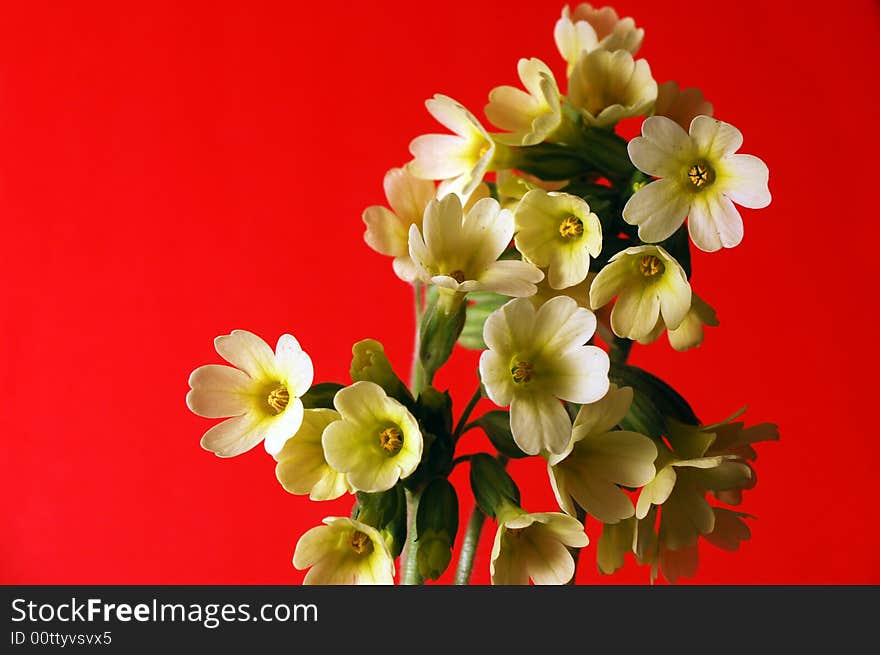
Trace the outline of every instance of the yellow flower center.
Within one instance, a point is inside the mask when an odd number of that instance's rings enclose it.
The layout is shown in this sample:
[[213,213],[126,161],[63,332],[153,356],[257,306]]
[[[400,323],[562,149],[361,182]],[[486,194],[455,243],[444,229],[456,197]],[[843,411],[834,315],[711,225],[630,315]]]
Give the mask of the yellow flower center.
[[562,237],[566,239],[572,239],[580,236],[583,234],[584,230],[583,222],[574,216],[568,216],[559,224],[559,232]]
[[665,270],[665,265],[659,258],[653,255],[646,255],[641,258],[639,265],[639,270],[642,275],[649,278],[659,275],[662,275]]
[[290,395],[288,389],[283,384],[269,393],[267,400],[269,407],[275,410],[276,414],[280,414],[288,406],[290,399]]
[[359,531],[354,531],[350,538],[350,547],[357,555],[370,554],[373,550],[373,543],[369,536],[363,532]]
[[478,160],[483,158],[489,151],[491,147],[491,144],[485,144],[479,149],[478,154]]
[[381,448],[390,456],[396,455],[402,449],[403,441],[401,431],[395,427],[388,427],[381,431],[379,435],[379,443]]
[[513,365],[510,370],[514,383],[519,384],[524,384],[530,382],[534,375],[534,368],[529,362],[523,361],[516,361]]
[[455,270],[447,275],[452,278],[461,285],[465,280],[465,273],[461,270]]
[[714,170],[709,164],[701,160],[692,165],[688,170],[687,175],[690,182],[696,187],[700,189],[712,184],[715,180],[716,175]]

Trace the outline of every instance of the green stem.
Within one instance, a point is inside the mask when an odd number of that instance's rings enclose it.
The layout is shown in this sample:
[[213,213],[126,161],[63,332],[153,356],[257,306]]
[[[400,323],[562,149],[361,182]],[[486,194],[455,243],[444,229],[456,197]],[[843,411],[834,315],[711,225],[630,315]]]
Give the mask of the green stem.
[[475,506],[471,515],[464,537],[455,574],[454,581],[454,585],[467,585],[469,582],[476,552],[479,542],[481,533],[486,517],[485,513],[477,506]]
[[482,385],[479,385],[463,411],[453,432],[453,442],[455,443],[464,432],[468,425],[467,421],[482,396]]
[[407,540],[401,555],[401,585],[420,585],[424,582],[419,572],[417,559],[418,541],[417,543],[416,514],[421,493],[406,490],[407,508]]
[[424,387],[425,379],[425,372],[420,357],[420,352],[421,346],[420,341],[421,325],[424,308],[422,298],[422,284],[417,282],[412,286],[414,286],[415,323],[413,356],[410,385],[413,396],[416,400]]

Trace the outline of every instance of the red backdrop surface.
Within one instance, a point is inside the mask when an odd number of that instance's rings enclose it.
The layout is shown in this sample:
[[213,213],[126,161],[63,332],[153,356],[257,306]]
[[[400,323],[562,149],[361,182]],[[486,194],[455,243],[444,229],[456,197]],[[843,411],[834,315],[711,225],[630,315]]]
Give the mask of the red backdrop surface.
[[[352,342],[378,337],[404,375],[409,367],[412,326],[410,289],[394,277],[389,261],[365,247],[360,215],[365,206],[384,202],[380,181],[386,169],[406,162],[411,138],[438,129],[422,105],[436,91],[451,95],[479,113],[492,86],[516,83],[516,59],[537,56],[564,73],[551,36],[562,2],[442,3],[3,2],[0,24],[0,374],[0,462],[0,583],[296,583],[303,577],[290,563],[297,537],[328,515],[348,514],[350,498],[320,505],[284,492],[262,447],[233,460],[219,460],[198,445],[210,422],[190,414],[184,404],[188,373],[199,364],[221,362],[212,347],[213,336],[246,327],[273,343],[282,332],[294,333],[314,359],[317,380],[346,380]],[[657,78],[701,87],[721,117],[745,132],[745,147],[768,162],[773,204],[762,212],[745,211],[746,239],[737,249],[695,256],[694,286],[718,309],[721,323],[694,352],[674,353],[665,341],[634,351],[633,361],[663,376],[685,393],[704,420],[718,420],[747,403],[750,422],[777,421],[783,439],[760,447],[759,482],[741,508],[755,515],[752,540],[732,554],[704,545],[698,583],[880,583],[879,525],[873,516],[879,446],[872,419],[877,363],[875,312],[877,257],[863,246],[877,226],[872,178],[877,150],[878,5],[870,0],[828,3],[749,1],[707,5],[620,0],[616,7],[647,29],[643,55]],[[555,508],[542,464],[530,461],[510,465],[530,510]],[[476,354],[461,350],[439,378],[461,406],[474,388]],[[587,524],[591,541],[578,576],[583,583],[646,582],[648,573],[631,561],[617,577],[603,578],[595,570],[596,524]],[[492,528],[485,532],[474,579],[486,583]],[[466,511],[472,503],[463,466],[454,475]],[[487,445],[474,431],[462,443],[467,451]]]

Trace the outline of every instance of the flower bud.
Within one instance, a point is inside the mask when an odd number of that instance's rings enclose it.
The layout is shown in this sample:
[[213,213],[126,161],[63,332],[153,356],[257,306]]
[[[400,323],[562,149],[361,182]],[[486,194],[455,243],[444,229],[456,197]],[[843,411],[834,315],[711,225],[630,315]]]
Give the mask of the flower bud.
[[350,369],[350,374],[353,382],[364,381],[372,382],[382,387],[388,395],[402,402],[407,406],[411,406],[413,399],[408,389],[399,377],[395,374],[380,342],[372,339],[365,339],[354,344],[352,351],[353,357]]
[[420,575],[426,579],[437,579],[446,569],[452,557],[452,547],[458,528],[458,503],[456,491],[449,481],[443,478],[437,478],[426,487],[419,501],[416,524],[418,546],[417,559]]
[[447,568],[452,558],[452,545],[445,533],[440,533],[430,530],[419,536],[419,545],[417,553],[417,562],[420,576],[424,579],[437,580]]

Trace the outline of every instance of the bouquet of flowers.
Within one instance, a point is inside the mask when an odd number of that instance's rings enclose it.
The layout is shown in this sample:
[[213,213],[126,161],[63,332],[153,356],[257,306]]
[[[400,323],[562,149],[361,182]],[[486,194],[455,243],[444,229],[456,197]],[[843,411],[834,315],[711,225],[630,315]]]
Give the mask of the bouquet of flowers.
[[[366,244],[391,258],[395,274],[414,288],[417,335],[409,385],[393,370],[380,342],[369,338],[354,344],[350,384],[314,381],[312,360],[291,334],[282,335],[274,350],[255,334],[240,329],[215,339],[216,350],[230,365],[203,365],[191,373],[187,406],[201,417],[226,419],[203,434],[201,446],[221,457],[236,457],[263,441],[283,489],[319,502],[353,494],[351,516],[330,517],[301,536],[292,559],[309,584],[393,584],[400,557],[400,583],[415,584],[439,577],[450,566],[459,532],[459,493],[447,478],[456,466],[469,466],[474,509],[459,546],[454,581],[468,583],[479,538],[487,517],[497,525],[490,566],[492,584],[566,584],[574,579],[579,550],[587,545],[586,516],[601,524],[597,552],[598,569],[609,575],[621,567],[627,552],[671,582],[696,573],[699,539],[732,551],[750,535],[746,514],[734,509],[756,481],[754,443],[779,438],[774,424],[745,425],[739,412],[714,424],[701,421],[685,398],[657,375],[626,363],[633,344],[648,345],[664,335],[679,352],[702,344],[705,326],[718,325],[714,309],[691,288],[691,245],[709,253],[740,244],[744,225],[736,205],[759,209],[770,204],[767,166],[755,156],[738,153],[744,136],[732,125],[713,118],[713,108],[698,89],[656,82],[646,59],[636,59],[645,31],[611,9],[582,4],[572,11],[565,6],[552,34],[568,69],[565,95],[549,67],[537,58],[518,60],[522,89],[503,85],[490,91],[484,115],[500,131],[492,134],[467,108],[443,94],[426,101],[427,109],[451,134],[426,134],[411,141],[412,161],[385,174],[387,205],[364,210]],[[476,391],[464,409],[453,408],[449,392],[434,387],[435,376],[457,346],[481,350]],[[505,464],[523,457],[543,457],[559,511],[529,512]],[[456,456],[457,443],[470,430],[483,430],[494,451]],[[642,116],[641,135],[628,141],[615,132],[619,121]],[[472,416],[483,396],[500,408]]]

